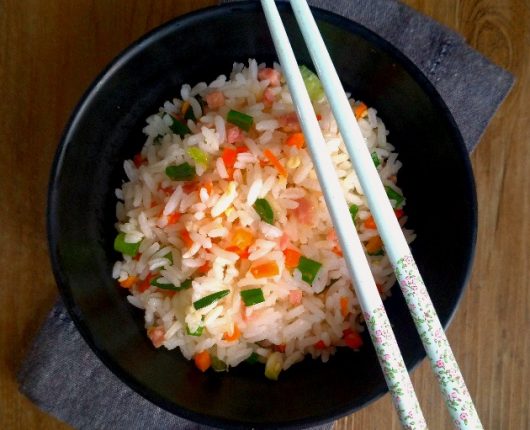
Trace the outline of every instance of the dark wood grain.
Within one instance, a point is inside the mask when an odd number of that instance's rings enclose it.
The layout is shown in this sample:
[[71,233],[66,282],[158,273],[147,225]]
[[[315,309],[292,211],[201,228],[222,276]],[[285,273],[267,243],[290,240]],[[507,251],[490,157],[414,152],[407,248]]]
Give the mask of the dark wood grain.
[[[57,295],[48,259],[45,229],[46,188],[52,159],[63,127],[74,105],[89,83],[110,60],[135,39],[156,26],[188,11],[215,4],[215,0],[190,1],[178,0],[53,0],[0,0],[0,280],[0,429],[65,429],[69,427],[39,410],[16,390],[15,373],[32,339]],[[530,290],[528,286],[530,271],[529,238],[530,142],[530,3],[523,0],[405,0],[407,4],[458,31],[472,46],[517,76],[516,86],[493,119],[472,157],[479,203],[479,231],[476,257],[470,284],[457,314],[448,332],[449,339],[485,426],[489,429],[530,429]],[[431,429],[449,429],[451,423],[427,363],[423,363],[413,374],[413,381]],[[398,429],[399,425],[389,398],[385,397],[361,411],[336,423],[335,430],[370,429]]]

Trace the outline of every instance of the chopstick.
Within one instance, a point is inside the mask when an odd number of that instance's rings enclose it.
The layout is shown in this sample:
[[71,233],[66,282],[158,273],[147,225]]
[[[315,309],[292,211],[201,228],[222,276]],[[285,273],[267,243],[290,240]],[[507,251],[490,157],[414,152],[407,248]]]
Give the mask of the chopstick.
[[[429,359],[455,426],[460,429],[479,429],[483,428],[468,390],[426,288],[388,198],[385,190],[371,157],[331,59],[307,2],[303,0],[290,0],[293,11],[326,94],[355,171],[367,198],[369,207],[374,218],[387,253]],[[281,22],[273,0],[263,0],[262,5],[276,9],[277,20]],[[341,227],[338,223],[334,225],[340,230]],[[289,59],[294,61],[294,55]]]
[[341,197],[343,193],[331,159],[327,151],[327,147],[307,92],[294,55],[277,9],[273,0],[261,0],[262,5],[272,36],[296,109],[326,202],[341,245],[346,263],[351,274],[362,311],[389,389],[402,424],[408,428],[423,429],[427,427],[400,351],[370,269],[368,262],[345,200]]

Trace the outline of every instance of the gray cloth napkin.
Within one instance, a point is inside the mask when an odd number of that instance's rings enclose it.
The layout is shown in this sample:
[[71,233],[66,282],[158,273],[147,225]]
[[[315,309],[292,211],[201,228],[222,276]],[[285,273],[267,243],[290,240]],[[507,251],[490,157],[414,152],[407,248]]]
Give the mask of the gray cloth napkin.
[[[51,312],[36,339],[19,373],[20,390],[43,410],[79,429],[202,429],[206,427],[185,420],[159,408],[134,392],[124,384],[100,362],[81,337],[65,310],[63,303],[59,301]],[[309,0],[310,4],[342,15],[365,26],[392,43],[413,61],[432,82],[445,101],[452,113],[464,138],[468,150],[472,151],[492,116],[513,85],[513,77],[464,43],[463,38],[432,20],[393,0]],[[333,424],[328,424],[315,429],[330,429]]]

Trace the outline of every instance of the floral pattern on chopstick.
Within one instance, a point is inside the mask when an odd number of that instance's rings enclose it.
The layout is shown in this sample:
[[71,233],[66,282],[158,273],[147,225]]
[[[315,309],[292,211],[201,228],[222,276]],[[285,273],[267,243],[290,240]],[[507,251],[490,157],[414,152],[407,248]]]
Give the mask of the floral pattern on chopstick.
[[363,313],[367,326],[390,392],[401,422],[403,428],[409,430],[426,429],[427,426],[419,405],[403,359],[397,345],[394,334],[384,308],[382,304],[367,312]]
[[455,425],[459,429],[483,429],[472,400],[439,320],[413,257],[409,254],[398,260],[394,268],[400,285],[412,317],[431,363],[432,368],[439,382],[446,403]]

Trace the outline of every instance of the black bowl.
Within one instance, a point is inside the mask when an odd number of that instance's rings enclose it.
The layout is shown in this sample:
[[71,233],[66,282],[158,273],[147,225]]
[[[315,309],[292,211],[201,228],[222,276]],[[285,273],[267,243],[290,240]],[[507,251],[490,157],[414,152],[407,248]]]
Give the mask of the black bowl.
[[[387,389],[373,349],[367,337],[361,353],[341,349],[327,365],[308,359],[282,374],[278,383],[263,378],[261,367],[241,366],[228,373],[199,372],[176,351],[155,350],[145,335],[142,314],[129,305],[111,277],[112,264],[119,257],[113,250],[115,211],[114,190],[124,178],[122,164],[142,147],[144,139],[141,131],[145,119],[167,99],[177,94],[181,84],[212,80],[229,72],[234,61],[246,62],[249,57],[270,63],[277,58],[259,3],[250,2],[216,7],[181,17],[159,28],[134,44],[116,59],[93,83],[75,110],[66,129],[54,163],[49,192],[48,227],[50,251],[55,275],[63,298],[80,332],[99,358],[123,381],[150,401],[182,417],[219,427],[278,427],[301,426],[328,421],[350,413],[382,395]],[[314,13],[345,87],[357,98],[376,108],[390,131],[389,139],[398,149],[403,166],[398,179],[408,200],[409,225],[418,235],[412,249],[442,323],[447,324],[458,304],[470,268],[476,235],[476,203],[472,171],[461,137],[449,112],[440,97],[419,70],[392,46],[365,28],[328,12],[316,9]],[[399,289],[395,286],[393,295],[385,304],[408,368],[413,368],[425,355]],[[283,19],[300,63],[312,65],[289,6],[280,4]]]

